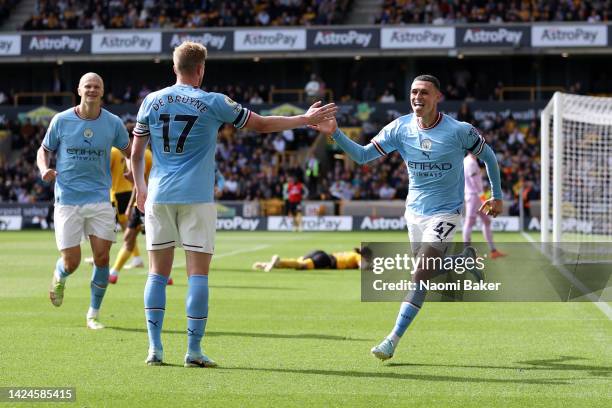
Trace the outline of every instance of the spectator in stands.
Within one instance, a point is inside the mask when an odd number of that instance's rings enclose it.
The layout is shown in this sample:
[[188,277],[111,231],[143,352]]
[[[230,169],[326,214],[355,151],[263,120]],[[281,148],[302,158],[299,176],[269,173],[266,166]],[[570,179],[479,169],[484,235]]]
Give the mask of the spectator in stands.
[[473,125],[475,125],[475,119],[470,109],[468,104],[464,102],[460,107],[459,111],[457,115],[457,120],[469,123]]
[[387,88],[384,92],[379,99],[379,102],[384,103],[395,103],[396,101],[395,96],[392,94],[390,92]]
[[285,130],[281,132],[282,137],[285,141],[285,146],[286,150],[295,150],[296,139],[294,130],[290,129],[289,130]]
[[507,144],[510,148],[516,148],[516,147],[524,145],[525,141],[525,136],[520,130],[517,125],[515,126],[511,133],[508,135]]
[[394,188],[389,185],[389,183],[385,182],[384,182],[380,188],[378,192],[378,196],[382,199],[392,199],[395,197],[396,191]]
[[361,96],[362,91],[357,80],[352,80],[349,86],[347,91],[343,97],[343,101],[347,102],[352,101],[357,102],[361,100]]
[[333,182],[330,188],[330,192],[331,196],[339,200],[350,200],[353,198],[354,192],[349,183],[344,180],[337,180]]
[[316,102],[314,101],[320,100],[324,97],[325,93],[325,84],[317,75],[316,73],[311,74],[309,82],[306,83],[304,89],[306,96],[306,102],[310,104]]
[[306,169],[305,173],[307,186],[310,196],[316,196],[317,192],[317,188],[319,180],[319,159],[316,158],[312,152],[311,151],[306,162]]
[[372,85],[371,81],[367,81],[365,87],[363,88],[362,95],[362,100],[366,102],[374,102],[376,98],[376,91]]
[[225,176],[225,183],[223,189],[222,195],[222,199],[237,199],[239,195],[239,183],[236,174],[231,174],[231,176],[228,172]]
[[264,102],[258,92],[253,92],[250,97],[249,99],[249,103],[254,105],[263,104]]
[[139,105],[142,101],[151,91],[148,87],[147,84],[143,84],[139,92],[138,93],[138,98],[136,103]]
[[277,134],[273,141],[273,145],[275,150],[279,153],[283,153],[285,151],[286,145],[285,139],[283,138],[281,134]]
[[407,0],[385,0],[379,16],[376,20],[376,24],[429,24],[476,23],[530,22],[537,21],[581,21],[598,22],[609,17],[609,3],[600,1],[580,1],[548,2],[544,1],[518,2],[513,0],[487,1],[470,1],[466,0],[452,1],[437,0],[428,2],[419,2]]
[[[175,28],[252,26],[320,25],[337,24],[343,22],[348,10],[350,1],[320,0],[313,2],[304,2],[292,0],[284,0],[271,2],[258,0],[213,0],[202,2],[189,1],[183,2],[157,2],[150,0],[138,1],[103,1],[99,0],[87,1],[78,0],[68,2],[55,0],[41,3],[37,14],[32,16],[23,26],[23,30],[74,29],[90,29],[97,30],[110,29]],[[17,0],[4,0],[0,5],[0,22],[3,17],[4,4],[15,4]]]
[[132,85],[127,85],[125,92],[123,94],[122,99],[124,103],[134,103],[136,98],[131,86]]

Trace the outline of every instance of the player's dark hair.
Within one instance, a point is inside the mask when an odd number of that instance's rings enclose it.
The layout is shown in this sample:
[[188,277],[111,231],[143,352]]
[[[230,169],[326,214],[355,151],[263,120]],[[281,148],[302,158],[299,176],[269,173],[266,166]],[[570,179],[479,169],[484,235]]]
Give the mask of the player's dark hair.
[[415,78],[413,82],[416,81],[424,81],[432,83],[439,91],[440,89],[440,82],[435,76],[427,74],[423,74],[425,75],[420,75]]

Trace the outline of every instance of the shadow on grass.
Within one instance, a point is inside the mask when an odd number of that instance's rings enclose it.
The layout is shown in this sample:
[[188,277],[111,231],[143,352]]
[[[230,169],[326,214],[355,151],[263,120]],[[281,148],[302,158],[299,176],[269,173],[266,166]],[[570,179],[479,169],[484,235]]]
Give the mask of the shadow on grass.
[[[211,269],[212,273],[234,272],[240,272],[244,273],[255,274],[259,272],[257,271],[253,271],[251,268],[247,267],[241,267],[237,268],[233,267],[228,267],[217,265],[212,264]],[[214,261],[214,256],[213,259]]]
[[582,357],[564,356],[555,359],[533,360],[515,362],[516,366],[484,365],[439,364],[413,363],[390,363],[386,366],[393,367],[431,367],[454,368],[487,369],[513,370],[526,371],[580,371],[587,372],[593,376],[609,377],[612,373],[612,367],[591,365],[571,364],[567,364],[567,361],[588,360]]
[[245,286],[225,285],[211,285],[208,287],[212,288],[233,289],[262,290],[292,290],[290,291],[298,290],[302,290],[301,288],[289,287],[283,287],[261,286]]
[[[346,341],[369,342],[374,340],[372,339],[354,338],[349,337],[319,334],[289,334],[267,333],[234,332],[211,331],[207,331],[205,335],[207,337],[222,337],[226,336],[241,337],[264,338],[279,339],[308,339],[323,340]],[[148,333],[145,328],[131,328],[106,326],[107,329],[128,332]],[[176,334],[185,335],[187,331],[177,330],[163,330],[163,334]]]
[[407,380],[460,383],[487,383],[510,384],[554,385],[564,385],[570,383],[563,379],[506,379],[480,378],[461,376],[435,375],[427,374],[415,374],[380,372],[367,372],[344,370],[296,369],[270,368],[234,367],[219,367],[218,370],[231,370],[280,373],[289,374],[303,374],[361,378],[371,378],[369,379],[383,378],[395,380]]
[[150,366],[150,368],[165,367],[177,367],[184,368],[184,365],[182,364],[176,364],[164,362],[160,365],[156,366]]
[[[228,289],[251,290],[274,290],[293,291],[304,290],[300,288],[288,287],[283,287],[261,286],[249,286],[227,285],[209,285],[209,288],[214,289]],[[174,282],[172,286],[175,287],[188,287],[188,283],[180,283]]]

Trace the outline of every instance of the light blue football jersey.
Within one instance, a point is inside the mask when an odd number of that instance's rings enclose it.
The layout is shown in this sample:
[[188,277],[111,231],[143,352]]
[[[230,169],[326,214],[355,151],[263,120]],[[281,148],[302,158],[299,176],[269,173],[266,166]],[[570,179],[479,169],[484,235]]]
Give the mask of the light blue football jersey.
[[56,170],[58,174],[55,183],[55,203],[65,205],[81,205],[93,203],[110,202],[109,191],[111,186],[110,157],[112,146],[125,151],[129,144],[129,139],[127,131],[121,119],[103,108],[98,118],[90,120],[79,117],[74,107],[55,115],[51,121],[42,144],[43,148],[56,153]]
[[148,95],[140,107],[134,132],[134,136],[150,136],[153,155],[153,166],[149,177],[148,198],[152,203],[163,204],[184,204],[214,202],[215,165],[215,153],[218,130],[225,123],[231,123],[238,128],[244,127],[249,119],[251,112],[225,95],[217,93],[208,93],[198,88],[186,85],[177,84]]
[[484,139],[472,125],[458,121],[447,115],[440,113],[434,124],[427,128],[421,128],[414,113],[400,117],[387,125],[372,139],[372,143],[382,156],[397,150],[405,161],[409,176],[409,192],[405,202],[408,210],[417,215],[430,215],[442,213],[460,213],[464,199],[464,183],[463,160],[468,150],[478,155],[486,144]]

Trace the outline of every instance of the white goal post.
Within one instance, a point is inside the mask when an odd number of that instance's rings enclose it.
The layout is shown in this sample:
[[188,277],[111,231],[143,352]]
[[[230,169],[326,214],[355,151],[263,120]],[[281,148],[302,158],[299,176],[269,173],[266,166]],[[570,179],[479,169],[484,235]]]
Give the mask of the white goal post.
[[[541,114],[541,242],[572,242],[588,240],[609,241],[612,234],[612,98],[574,95],[556,92]],[[552,220],[552,238],[550,234]]]

